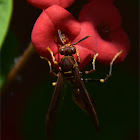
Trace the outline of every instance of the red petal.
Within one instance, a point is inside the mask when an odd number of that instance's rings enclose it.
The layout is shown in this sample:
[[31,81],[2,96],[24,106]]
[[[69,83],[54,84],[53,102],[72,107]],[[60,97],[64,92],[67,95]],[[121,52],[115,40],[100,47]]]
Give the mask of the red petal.
[[94,52],[86,48],[84,48],[80,46],[76,45],[77,50],[78,48],[80,59],[81,57],[81,63],[80,61],[79,68],[80,70],[84,68],[85,66],[86,68],[86,66],[92,59],[94,55]]
[[[43,11],[41,15],[39,17],[34,26],[32,33],[32,41],[35,48],[40,55],[51,59],[51,55],[50,54],[46,49],[49,45],[49,47],[53,52],[54,55],[56,59],[56,61],[60,62],[62,56],[60,55],[58,51],[58,47],[54,40],[55,36],[57,36],[58,35],[57,30],[60,29],[62,33],[66,34],[71,41],[73,42],[74,39],[77,38],[77,42],[78,41],[84,37],[86,36],[94,33],[94,31],[91,25],[90,24],[85,22],[80,25],[80,23],[76,21],[74,17],[67,11],[59,6],[54,5]],[[91,38],[89,38],[81,42],[83,42],[83,44],[81,43],[78,43],[82,45],[81,46],[77,45],[75,45],[79,51],[80,59],[81,57],[80,69],[81,69],[87,65],[92,58],[94,54],[94,52],[88,49],[88,45],[93,46],[93,43],[95,39],[91,39],[91,41],[85,41]],[[77,59],[76,53],[74,56]],[[57,65],[56,66],[58,69]]]
[[86,36],[91,35],[93,36],[89,37],[81,42],[77,44],[88,49],[92,51],[93,51],[93,48],[97,47],[97,44],[95,35],[96,33],[94,28],[92,24],[90,23],[92,22],[86,21],[85,22],[81,22],[81,29],[80,33],[75,39],[72,43],[74,43],[85,37]]
[[46,57],[50,57],[50,53],[45,49],[48,47],[53,51],[54,55],[57,53],[58,53],[58,47],[55,42],[54,40],[58,33],[57,32],[58,28],[59,29],[63,32],[72,40],[79,34],[81,27],[80,23],[77,21],[75,19],[68,11],[60,7],[61,6],[54,5],[43,11],[42,13],[37,20],[34,26],[32,33],[32,42],[35,48],[40,55]]
[[120,27],[121,25],[121,17],[117,9],[112,4],[106,3],[96,3],[92,2],[88,4],[83,7],[80,13],[79,18],[80,21],[89,21],[93,24],[95,28],[100,24],[104,24],[109,26],[112,29],[110,30],[114,30]]
[[[94,44],[92,48],[89,49],[96,53],[97,51],[99,54],[100,55],[96,58],[101,62],[107,64],[109,64],[113,58],[119,51],[123,50],[123,52],[122,54],[117,61],[123,61],[127,55],[130,47],[129,46],[129,40],[126,34],[121,27],[121,19],[120,15],[118,11],[112,4],[106,3],[96,3],[92,2],[83,7],[83,8],[80,14],[79,19],[81,21],[87,21],[91,22],[93,27],[95,30],[96,31],[94,36],[96,39],[96,41],[94,41]],[[100,34],[99,29],[100,25],[104,25],[109,27],[109,31],[108,34],[104,34],[106,35],[105,38]],[[95,45],[96,44],[98,45]]]
[[108,3],[112,3],[116,0],[90,0],[91,2],[98,3],[96,2],[102,3],[103,2]]
[[117,62],[123,61],[126,57],[129,51],[130,47],[129,40],[127,34],[123,31],[125,30],[121,29],[117,31],[112,33],[109,40],[108,41],[104,40],[100,37],[98,33],[96,34],[97,36],[97,45],[98,43],[97,51],[99,54],[97,58],[97,60],[103,63],[108,64],[109,64],[115,55],[122,50],[123,50],[123,52],[117,60]]
[[57,48],[56,42],[55,44],[53,37],[54,38],[53,34],[55,31],[54,25],[53,24],[49,18],[46,14],[46,13],[44,10],[37,20],[33,28],[32,34],[31,37],[32,42],[36,50],[40,55],[40,56],[44,56],[44,57],[49,55],[49,52],[45,49],[49,46],[50,47],[51,45],[51,50],[52,48],[55,53],[57,52],[56,48]]
[[55,6],[51,6],[51,8],[49,8],[46,10],[45,11],[47,15],[53,23],[56,31],[56,33],[59,28],[63,34],[64,33],[65,33],[71,41],[80,33],[81,27],[80,23],[73,17],[71,13],[70,13],[66,10],[65,9],[60,7],[61,6],[53,5]]
[[70,6],[74,1],[75,0],[27,0],[29,3],[38,8],[45,9],[49,7],[50,6],[54,5],[58,5],[64,8],[66,8]]

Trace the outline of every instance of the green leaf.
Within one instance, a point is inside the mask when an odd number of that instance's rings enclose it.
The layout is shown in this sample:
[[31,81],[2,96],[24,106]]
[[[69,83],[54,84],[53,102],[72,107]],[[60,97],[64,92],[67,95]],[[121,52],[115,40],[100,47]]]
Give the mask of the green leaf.
[[5,37],[6,36],[10,21],[12,12],[12,5],[13,1],[11,0],[0,0],[0,50],[4,41]]

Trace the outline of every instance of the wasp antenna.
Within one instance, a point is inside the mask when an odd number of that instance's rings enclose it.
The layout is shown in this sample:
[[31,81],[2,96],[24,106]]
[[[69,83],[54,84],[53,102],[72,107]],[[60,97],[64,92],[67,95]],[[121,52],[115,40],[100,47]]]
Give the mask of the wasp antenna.
[[92,35],[89,35],[87,36],[75,43],[70,44],[73,45],[75,45],[84,40],[88,38],[88,37],[92,37]]

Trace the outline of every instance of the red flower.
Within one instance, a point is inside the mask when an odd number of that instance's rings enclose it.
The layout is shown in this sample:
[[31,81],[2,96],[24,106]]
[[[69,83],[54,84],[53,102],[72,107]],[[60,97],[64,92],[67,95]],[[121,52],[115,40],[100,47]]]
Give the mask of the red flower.
[[95,34],[97,46],[94,45],[91,49],[92,50],[99,53],[99,55],[97,58],[99,61],[104,63],[109,64],[113,58],[119,51],[123,50],[123,52],[120,57],[116,60],[121,61],[123,61],[127,55],[129,50],[129,40],[126,34],[122,28],[121,25],[121,17],[117,9],[110,3],[103,2],[103,1],[105,0],[99,0],[101,1],[97,2],[92,2],[84,6],[80,13],[79,17],[79,21],[82,22],[83,22],[87,21],[91,23],[95,30]]
[[[42,13],[37,20],[34,26],[32,33],[32,42],[34,46],[37,51],[41,56],[49,58],[51,61],[51,56],[49,51],[45,48],[49,47],[52,50],[55,57],[56,61],[60,62],[60,58],[62,57],[59,52],[58,50],[59,48],[57,40],[58,40],[58,30],[62,30],[60,31],[67,36],[71,42],[72,43],[74,43],[78,41],[88,35],[94,35],[95,33],[93,27],[90,22],[83,22],[82,24],[77,21],[68,11],[61,7],[56,5],[53,5],[42,12]],[[95,54],[93,50],[90,49],[95,46],[95,37],[93,36],[94,37],[90,37],[76,45],[73,45],[78,49],[81,60],[79,67],[81,69],[87,65],[94,55]],[[77,57],[75,54],[74,56],[77,61]]]
[[38,8],[45,9],[49,7],[50,6],[54,5],[58,5],[64,8],[66,8],[70,6],[74,1],[75,0],[27,0],[29,3]]
[[101,2],[99,3],[103,2],[108,3],[112,3],[116,0],[89,0],[92,2],[96,3],[97,2]]

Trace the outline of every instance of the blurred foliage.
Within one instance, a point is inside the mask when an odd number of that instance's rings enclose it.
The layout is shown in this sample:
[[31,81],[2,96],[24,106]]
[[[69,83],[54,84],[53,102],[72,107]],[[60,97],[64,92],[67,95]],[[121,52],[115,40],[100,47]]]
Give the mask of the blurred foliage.
[[0,87],[2,86],[9,72],[13,66],[18,60],[18,39],[16,37],[15,33],[11,30],[10,29],[6,37],[6,41],[4,42],[3,46],[0,51],[0,57],[2,58],[0,62],[2,67],[1,66],[0,77]]
[[8,30],[9,25],[11,17],[13,5],[12,2],[13,4],[13,0],[0,0],[0,48],[1,48],[7,32]]

